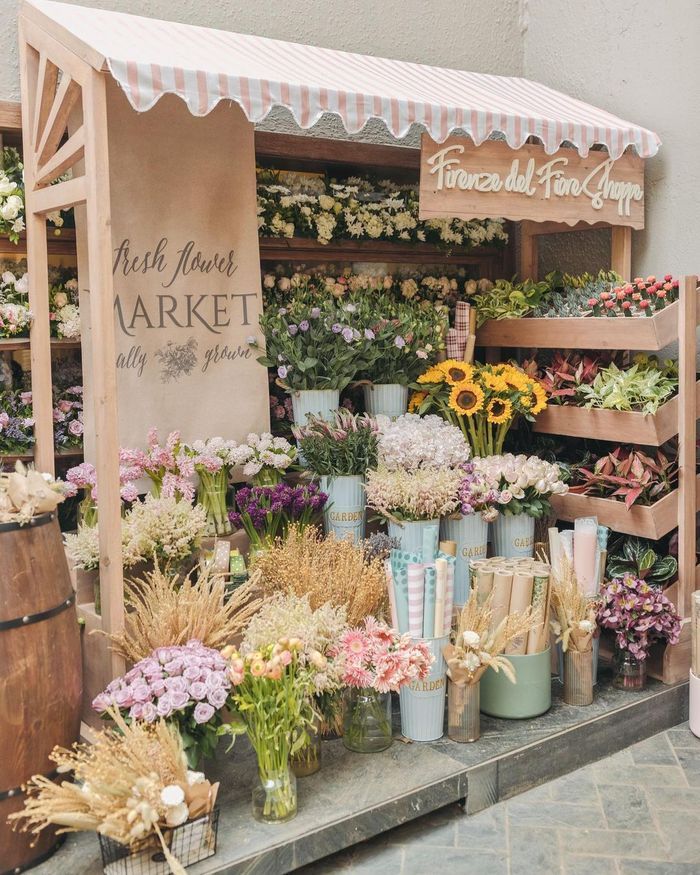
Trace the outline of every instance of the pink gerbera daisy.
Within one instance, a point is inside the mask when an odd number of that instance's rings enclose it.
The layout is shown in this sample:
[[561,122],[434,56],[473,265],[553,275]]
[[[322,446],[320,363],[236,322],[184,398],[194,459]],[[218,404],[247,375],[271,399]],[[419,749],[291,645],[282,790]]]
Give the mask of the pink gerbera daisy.
[[358,629],[349,629],[342,636],[341,641],[343,648],[347,654],[355,659],[359,659],[368,651],[368,642],[366,636],[362,630]]

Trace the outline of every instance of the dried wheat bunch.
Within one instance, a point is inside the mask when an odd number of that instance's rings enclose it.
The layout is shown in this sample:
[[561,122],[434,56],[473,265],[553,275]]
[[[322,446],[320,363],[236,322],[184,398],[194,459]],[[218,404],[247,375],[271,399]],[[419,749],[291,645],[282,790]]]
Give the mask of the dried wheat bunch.
[[194,580],[195,571],[181,582],[177,575],[165,574],[157,566],[154,572],[145,574],[143,578],[127,582],[125,596],[132,609],[128,614],[124,631],[110,635],[114,649],[130,661],[135,662],[150,655],[157,647],[183,645],[194,638],[210,648],[220,649],[232,642],[262,605],[262,599],[256,597],[261,574],[253,574],[247,582],[232,593],[227,602],[224,598],[225,588],[224,578],[200,567],[198,579]]
[[157,837],[172,871],[184,875],[184,869],[164,845],[161,829],[174,826],[211,809],[215,802],[217,786],[212,787],[202,776],[188,771],[180,736],[162,720],[150,725],[137,721],[127,725],[116,708],[109,712],[117,727],[99,732],[92,744],[75,744],[71,750],[56,747],[50,756],[60,774],[74,772],[75,781],[54,782],[42,775],[34,776],[28,783],[28,793],[24,809],[10,816],[14,828],[37,835],[49,825],[58,826],[57,832],[96,831],[126,845],[136,848]]
[[559,575],[552,578],[552,593],[551,598],[555,616],[550,622],[551,627],[557,637],[557,641],[561,641],[563,650],[571,649],[575,651],[586,652],[592,649],[592,640],[596,630],[596,620],[598,604],[597,600],[586,595],[581,591],[576,575],[571,563],[566,556],[562,553]]
[[353,544],[351,540],[337,539],[332,534],[325,538],[318,529],[311,527],[299,528],[291,525],[286,539],[276,541],[272,547],[256,557],[254,568],[261,573],[263,588],[268,592],[283,591],[302,596],[308,593],[312,609],[316,609],[327,603],[346,607],[349,626],[358,625],[368,615],[379,616],[384,612],[386,597],[386,579],[382,560],[367,558],[362,546]]

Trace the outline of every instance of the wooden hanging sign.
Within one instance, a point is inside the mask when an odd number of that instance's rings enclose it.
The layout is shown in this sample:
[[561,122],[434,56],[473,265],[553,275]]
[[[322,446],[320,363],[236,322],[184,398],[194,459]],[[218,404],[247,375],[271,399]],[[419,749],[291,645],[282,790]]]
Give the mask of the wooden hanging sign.
[[419,204],[420,219],[445,218],[479,219],[498,217],[514,220],[550,221],[572,225],[582,221],[590,223],[602,222],[640,229],[644,227],[644,160],[628,152],[614,161],[606,151],[591,152],[584,158],[574,149],[564,148],[549,156],[542,145],[526,145],[515,151],[502,141],[488,141],[477,147],[467,137],[451,137],[439,145],[425,133],[422,138]]

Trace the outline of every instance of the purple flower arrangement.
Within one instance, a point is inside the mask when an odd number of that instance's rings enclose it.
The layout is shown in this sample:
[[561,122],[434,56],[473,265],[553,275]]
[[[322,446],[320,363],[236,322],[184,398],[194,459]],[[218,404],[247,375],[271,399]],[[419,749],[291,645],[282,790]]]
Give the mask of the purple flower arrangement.
[[81,446],[83,442],[83,387],[76,385],[67,388],[54,398],[53,418],[54,422],[54,442],[57,449],[75,446]]
[[34,442],[34,436],[33,431],[34,423],[31,400],[31,392],[6,391],[1,393],[0,410],[0,453],[15,454],[28,453]]
[[659,588],[629,574],[613,580],[603,589],[597,619],[599,626],[615,631],[617,649],[627,650],[639,661],[645,661],[654,642],[665,641],[673,645],[679,642],[681,627],[681,619],[675,607]]
[[490,522],[494,521],[498,515],[498,509],[499,491],[494,485],[489,483],[484,475],[480,472],[476,471],[474,465],[470,462],[461,464],[460,468],[464,473],[464,477],[459,486],[457,497],[459,504],[458,510],[465,516],[480,512],[485,521]]
[[274,486],[263,486],[241,487],[236,494],[236,511],[229,511],[229,518],[236,527],[244,529],[249,536],[252,548],[262,548],[270,544],[278,537],[285,537],[290,524],[294,523],[301,528],[306,527],[323,508],[328,497],[315,483],[293,487],[285,483],[280,483]]
[[197,640],[189,640],[185,646],[161,647],[137,663],[123,677],[115,679],[92,701],[93,708],[102,714],[111,705],[117,706],[127,720],[138,720],[150,723],[162,718],[173,722],[181,736],[190,767],[195,768],[202,756],[212,757],[218,741],[218,728],[222,723],[221,710],[226,703],[231,685],[228,675],[227,662],[218,651],[207,647]]

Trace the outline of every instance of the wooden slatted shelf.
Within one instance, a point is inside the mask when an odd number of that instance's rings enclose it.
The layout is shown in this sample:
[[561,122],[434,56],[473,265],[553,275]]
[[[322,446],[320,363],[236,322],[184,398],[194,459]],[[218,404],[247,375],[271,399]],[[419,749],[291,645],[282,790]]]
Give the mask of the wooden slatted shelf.
[[504,258],[505,249],[467,248],[455,248],[448,250],[434,245],[368,240],[339,240],[323,245],[313,238],[278,238],[260,237],[259,242],[261,261],[344,262],[350,261],[430,264],[442,265],[446,263],[458,264],[490,265],[497,271]]
[[[21,454],[6,454],[0,453],[0,467],[3,466],[13,465],[17,461],[28,463],[34,462],[34,452]],[[84,452],[83,447],[72,447],[54,451],[56,460],[65,459],[78,459],[82,458]]]
[[[25,337],[19,338],[0,338],[0,352],[22,350],[30,348],[30,338]],[[72,350],[81,348],[81,343],[80,339],[74,340],[51,338],[51,350]]]
[[489,347],[561,349],[620,350],[635,350],[658,351],[677,339],[679,303],[675,302],[651,317],[595,317],[533,318],[490,320],[477,330],[477,345]]
[[[655,414],[579,407],[572,405],[549,405],[547,409],[537,416],[533,428],[538,433],[583,437],[619,443],[628,443],[650,446],[660,446],[677,434],[680,405],[679,397],[677,396],[664,403]],[[696,404],[700,405],[700,380],[696,384]]]

